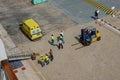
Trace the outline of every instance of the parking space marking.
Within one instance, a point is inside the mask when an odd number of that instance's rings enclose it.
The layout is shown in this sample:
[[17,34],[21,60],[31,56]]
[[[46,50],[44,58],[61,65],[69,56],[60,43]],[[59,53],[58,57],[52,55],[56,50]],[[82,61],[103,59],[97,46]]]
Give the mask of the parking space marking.
[[104,6],[99,3],[96,2],[92,0],[83,0],[86,2],[99,9],[103,11],[107,14],[111,15],[115,15],[116,13],[116,12]]
[[29,60],[34,68],[35,69],[35,73],[36,73],[42,77],[42,80],[46,80],[42,73],[41,74],[40,69],[38,73],[38,70],[39,69],[37,69],[35,64],[30,60]]

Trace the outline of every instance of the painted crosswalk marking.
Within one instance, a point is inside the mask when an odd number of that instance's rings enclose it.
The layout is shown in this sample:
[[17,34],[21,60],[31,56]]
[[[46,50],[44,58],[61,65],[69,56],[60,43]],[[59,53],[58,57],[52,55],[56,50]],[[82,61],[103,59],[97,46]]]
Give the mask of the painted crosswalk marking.
[[93,6],[94,6],[99,9],[103,11],[107,14],[111,15],[115,15],[117,13],[115,11],[108,8],[92,0],[83,0],[86,2],[92,5]]

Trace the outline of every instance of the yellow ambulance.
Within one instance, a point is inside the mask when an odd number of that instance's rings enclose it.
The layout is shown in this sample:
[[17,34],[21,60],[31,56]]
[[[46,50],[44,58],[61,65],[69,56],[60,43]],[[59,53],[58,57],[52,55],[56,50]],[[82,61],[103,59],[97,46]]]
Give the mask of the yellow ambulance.
[[36,21],[31,18],[26,20],[25,20],[22,22],[21,29],[25,34],[26,35],[32,40],[42,37],[43,33],[42,35],[42,31],[40,27]]

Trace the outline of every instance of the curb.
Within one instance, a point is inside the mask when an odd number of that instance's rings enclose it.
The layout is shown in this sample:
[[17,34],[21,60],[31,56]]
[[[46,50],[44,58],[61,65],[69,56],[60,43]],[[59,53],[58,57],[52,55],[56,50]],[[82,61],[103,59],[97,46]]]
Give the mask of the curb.
[[99,20],[95,21],[95,24],[98,24],[99,26],[103,26],[112,31],[116,33],[120,36],[120,29],[119,29],[115,26],[114,26],[110,23],[105,20],[101,19],[97,19]]

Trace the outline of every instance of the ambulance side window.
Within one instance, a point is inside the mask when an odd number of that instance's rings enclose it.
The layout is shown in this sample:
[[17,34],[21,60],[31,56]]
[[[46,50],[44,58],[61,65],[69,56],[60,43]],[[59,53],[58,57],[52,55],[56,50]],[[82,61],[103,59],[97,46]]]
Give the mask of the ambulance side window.
[[30,30],[30,28],[28,27],[29,32]]
[[25,23],[22,24],[25,26]]

